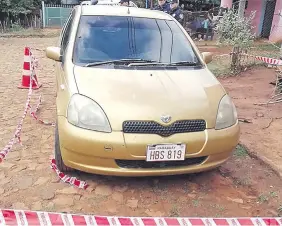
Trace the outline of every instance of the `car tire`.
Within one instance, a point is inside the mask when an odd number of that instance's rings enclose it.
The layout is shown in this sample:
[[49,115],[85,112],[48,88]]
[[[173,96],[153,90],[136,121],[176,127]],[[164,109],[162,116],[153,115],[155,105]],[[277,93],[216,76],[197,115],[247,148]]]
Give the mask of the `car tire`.
[[60,145],[58,129],[58,125],[56,123],[55,136],[55,157],[57,168],[62,172],[69,172],[74,171],[71,168],[66,166],[63,161],[61,154]]

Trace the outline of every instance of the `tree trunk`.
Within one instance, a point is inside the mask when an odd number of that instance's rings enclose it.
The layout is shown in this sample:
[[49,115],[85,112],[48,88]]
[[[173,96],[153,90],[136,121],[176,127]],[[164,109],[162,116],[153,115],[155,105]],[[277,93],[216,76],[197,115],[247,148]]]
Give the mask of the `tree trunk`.
[[237,68],[239,59],[239,49],[240,51],[239,47],[233,47],[232,51],[231,62],[231,69],[234,70]]

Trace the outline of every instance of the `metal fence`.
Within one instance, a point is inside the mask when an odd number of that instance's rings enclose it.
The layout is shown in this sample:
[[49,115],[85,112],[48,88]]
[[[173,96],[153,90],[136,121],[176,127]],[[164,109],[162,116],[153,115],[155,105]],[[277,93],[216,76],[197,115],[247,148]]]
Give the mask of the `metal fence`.
[[69,16],[72,10],[75,5],[70,4],[66,5],[61,5],[45,4],[42,1],[43,20],[43,27],[62,27]]

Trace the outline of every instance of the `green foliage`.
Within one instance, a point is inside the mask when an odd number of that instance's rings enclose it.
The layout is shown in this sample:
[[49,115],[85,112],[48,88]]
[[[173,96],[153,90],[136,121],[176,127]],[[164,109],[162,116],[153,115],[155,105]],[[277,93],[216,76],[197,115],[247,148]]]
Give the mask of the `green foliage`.
[[[13,15],[14,16],[18,15],[19,14],[29,14],[35,9],[39,6],[41,5],[41,0],[0,0],[0,13],[8,13]],[[44,2],[49,3],[57,3],[61,1],[59,0],[47,0]]]
[[252,34],[253,25],[252,27],[252,22],[255,16],[255,12],[252,12],[250,16],[248,17],[239,17],[238,13],[233,9],[231,9],[224,13],[224,14],[217,25],[216,30],[217,33],[219,37],[218,42],[223,45],[230,45],[234,47],[242,48],[246,48],[250,47],[253,43],[255,37],[253,33]]

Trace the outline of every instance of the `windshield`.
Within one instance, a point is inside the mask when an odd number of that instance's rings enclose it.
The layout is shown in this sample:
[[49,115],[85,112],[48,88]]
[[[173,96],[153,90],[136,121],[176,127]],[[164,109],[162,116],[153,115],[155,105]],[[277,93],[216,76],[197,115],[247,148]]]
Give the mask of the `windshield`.
[[110,16],[82,16],[79,26],[74,49],[74,54],[73,59],[75,64],[82,65],[89,63],[108,61],[123,59],[141,59],[163,63],[172,63],[184,61],[195,62],[199,62],[192,48],[190,43],[182,31],[174,21],[145,18]]

